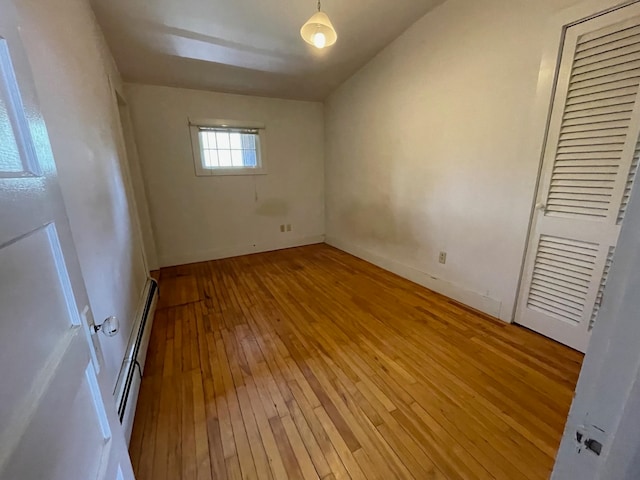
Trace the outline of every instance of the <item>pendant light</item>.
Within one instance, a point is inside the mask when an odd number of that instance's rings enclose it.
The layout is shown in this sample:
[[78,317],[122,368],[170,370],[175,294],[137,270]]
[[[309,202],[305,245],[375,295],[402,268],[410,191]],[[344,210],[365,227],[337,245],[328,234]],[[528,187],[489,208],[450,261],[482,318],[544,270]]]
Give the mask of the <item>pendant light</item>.
[[317,6],[318,10],[301,28],[300,33],[303,39],[308,43],[319,49],[333,45],[337,39],[337,34],[329,18],[325,13],[321,11],[321,7],[320,0],[318,0]]

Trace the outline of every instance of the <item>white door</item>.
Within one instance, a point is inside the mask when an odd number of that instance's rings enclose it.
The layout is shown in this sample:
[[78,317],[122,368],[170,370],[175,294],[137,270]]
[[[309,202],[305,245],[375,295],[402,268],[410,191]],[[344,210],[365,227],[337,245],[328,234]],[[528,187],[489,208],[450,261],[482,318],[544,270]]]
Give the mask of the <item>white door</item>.
[[542,173],[516,314],[516,322],[584,352],[600,306],[609,269],[638,165],[640,120],[640,5],[634,4],[567,28],[546,142]]
[[54,480],[133,479],[133,473],[107,380],[100,373],[99,357],[90,330],[91,314],[59,187],[46,129],[38,108],[28,62],[20,41],[14,6],[11,0],[0,0],[0,480]]

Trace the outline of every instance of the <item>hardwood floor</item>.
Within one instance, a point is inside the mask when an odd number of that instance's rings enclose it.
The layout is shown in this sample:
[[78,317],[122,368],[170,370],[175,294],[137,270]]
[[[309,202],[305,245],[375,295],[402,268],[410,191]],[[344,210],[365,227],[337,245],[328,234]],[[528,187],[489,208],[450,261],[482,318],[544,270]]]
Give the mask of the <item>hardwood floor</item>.
[[160,301],[154,324],[130,448],[137,479],[364,479],[541,479],[549,477],[581,364],[582,355],[525,329],[499,322],[325,244],[164,269],[160,273]]

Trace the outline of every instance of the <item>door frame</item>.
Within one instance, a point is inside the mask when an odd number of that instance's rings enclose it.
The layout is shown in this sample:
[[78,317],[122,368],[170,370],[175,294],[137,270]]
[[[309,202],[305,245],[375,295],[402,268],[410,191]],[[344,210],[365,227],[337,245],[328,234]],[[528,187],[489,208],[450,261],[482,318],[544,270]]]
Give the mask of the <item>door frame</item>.
[[[114,82],[112,77],[109,74],[107,77],[111,92],[113,116],[117,133],[116,144],[117,142],[119,165],[122,172],[126,196],[128,201],[131,206],[130,215],[134,224],[135,233],[142,255],[144,266],[148,277],[158,259],[150,259],[145,243],[145,238],[140,217],[140,206],[134,190],[131,169],[131,163],[132,159],[129,157],[124,130],[124,126],[121,119],[120,107],[124,107],[128,111],[129,106],[125,96],[119,87]],[[148,210],[148,204],[142,206]],[[154,238],[153,232],[149,232],[152,238]],[[146,192],[142,192],[146,196]],[[154,265],[151,264],[153,260]]]
[[529,130],[536,135],[528,135],[524,148],[524,152],[534,152],[538,164],[535,184],[530,204],[529,217],[518,278],[514,304],[511,314],[510,323],[516,323],[516,315],[518,310],[520,294],[524,278],[527,255],[530,249],[530,237],[534,224],[536,212],[536,204],[540,201],[539,197],[541,193],[541,182],[546,144],[560,67],[560,62],[567,28],[639,2],[640,0],[585,0],[579,4],[562,10],[553,15],[546,25],[542,34],[545,39],[539,72],[533,108],[531,109],[528,124]]

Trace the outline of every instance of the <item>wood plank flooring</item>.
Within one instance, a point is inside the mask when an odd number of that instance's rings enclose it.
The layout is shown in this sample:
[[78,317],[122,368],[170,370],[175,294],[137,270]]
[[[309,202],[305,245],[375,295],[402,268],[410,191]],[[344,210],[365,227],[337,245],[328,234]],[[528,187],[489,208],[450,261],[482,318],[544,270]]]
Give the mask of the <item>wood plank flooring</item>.
[[324,244],[163,269],[160,273],[160,295],[130,447],[137,480],[218,479],[417,479],[543,479],[549,477],[581,364],[582,355],[521,327],[506,325]]

